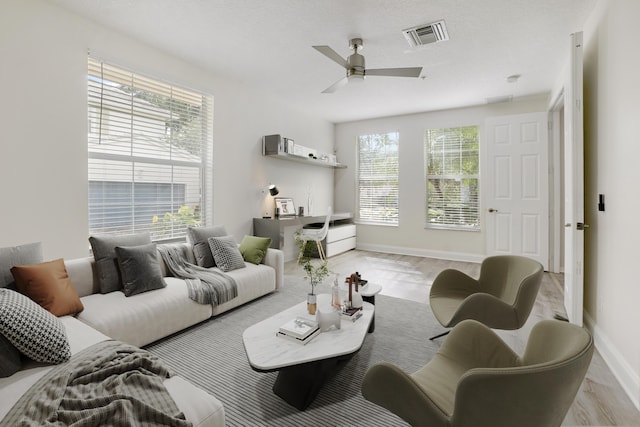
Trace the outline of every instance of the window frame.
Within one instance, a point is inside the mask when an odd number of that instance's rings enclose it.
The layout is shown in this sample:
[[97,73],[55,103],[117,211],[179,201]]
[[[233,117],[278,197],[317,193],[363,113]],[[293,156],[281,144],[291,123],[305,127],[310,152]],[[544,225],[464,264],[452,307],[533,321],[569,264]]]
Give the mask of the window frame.
[[[399,165],[400,153],[400,131],[392,131],[366,134],[356,137],[356,171],[355,175],[356,181],[356,222],[363,224],[390,226],[399,226],[400,218],[399,195],[400,171]],[[362,163],[363,153],[361,144],[365,142],[362,138],[369,138],[369,144],[373,143],[372,138],[384,136],[394,138],[392,150],[395,151],[395,165],[382,177],[375,174],[371,165]],[[385,194],[370,193],[363,201],[363,188],[372,191],[381,186],[386,188]],[[384,159],[391,159],[385,146],[385,155],[377,155],[372,161]],[[391,198],[395,202],[387,203],[376,203],[374,198]],[[381,212],[386,211],[391,213],[386,215],[377,215],[373,213],[377,206]],[[369,209],[372,213],[366,217],[362,215],[364,209]],[[369,173],[365,177],[363,173]],[[362,172],[366,168],[367,172]]]
[[[89,234],[118,235],[149,232],[153,241],[185,241],[188,226],[212,224],[212,212],[208,206],[213,198],[213,96],[141,74],[89,56],[87,66],[87,104],[88,196]],[[148,220],[138,221],[141,212],[147,212],[142,217],[149,216]],[[105,195],[105,189],[110,187],[116,191]]]
[[[481,127],[474,124],[463,126],[432,128],[426,129],[424,135],[424,159],[425,189],[425,228],[432,229],[441,229],[465,231],[481,231],[481,194],[480,179],[481,157],[480,149],[481,139]],[[451,165],[457,161],[459,164],[458,171],[443,169],[441,173],[430,173],[432,151],[430,140],[430,132],[450,133],[459,132],[469,128],[475,128],[475,149],[463,150],[462,137],[458,138],[457,147],[458,157],[445,155],[448,142],[442,142],[442,150],[435,151],[442,156],[441,161],[442,165]],[[442,198],[441,205],[435,208],[430,202],[431,198],[430,182],[438,179],[451,182],[458,182],[469,181],[467,188],[472,190],[468,195],[473,195],[475,189],[475,200],[471,200],[471,206],[462,206],[446,214],[445,200],[449,193],[445,190]],[[474,160],[476,165],[475,173],[464,172],[462,164],[465,159],[465,152],[475,152]],[[455,221],[433,221],[430,213],[436,209]],[[456,195],[455,191],[450,193],[459,198],[465,193],[459,187]],[[464,210],[472,210],[472,214],[465,213]],[[449,151],[455,151],[449,147]],[[470,184],[475,181],[475,185]]]

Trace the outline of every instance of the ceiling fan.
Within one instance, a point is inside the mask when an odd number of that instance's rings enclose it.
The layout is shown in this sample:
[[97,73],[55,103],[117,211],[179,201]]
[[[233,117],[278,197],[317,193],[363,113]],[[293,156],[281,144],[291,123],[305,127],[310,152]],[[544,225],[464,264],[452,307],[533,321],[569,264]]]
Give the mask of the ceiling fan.
[[346,69],[346,76],[323,91],[322,93],[332,93],[346,84],[351,80],[363,80],[367,76],[411,77],[415,78],[419,77],[423,67],[402,68],[365,69],[365,58],[357,52],[363,48],[363,40],[360,38],[354,38],[349,41],[349,47],[355,52],[345,60],[334,50],[330,47],[325,45],[312,47]]

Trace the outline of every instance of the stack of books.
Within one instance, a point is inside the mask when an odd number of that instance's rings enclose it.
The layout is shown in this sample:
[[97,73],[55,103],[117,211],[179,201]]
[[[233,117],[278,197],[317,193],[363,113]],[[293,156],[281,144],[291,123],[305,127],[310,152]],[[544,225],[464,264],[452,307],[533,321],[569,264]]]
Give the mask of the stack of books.
[[346,309],[343,311],[341,313],[343,319],[349,319],[354,322],[358,319],[363,315],[362,309],[361,307],[359,308],[354,308]]
[[312,320],[299,317],[296,318],[289,321],[280,327],[276,335],[280,337],[294,341],[303,344],[309,343],[312,339],[320,333],[320,329],[318,323]]

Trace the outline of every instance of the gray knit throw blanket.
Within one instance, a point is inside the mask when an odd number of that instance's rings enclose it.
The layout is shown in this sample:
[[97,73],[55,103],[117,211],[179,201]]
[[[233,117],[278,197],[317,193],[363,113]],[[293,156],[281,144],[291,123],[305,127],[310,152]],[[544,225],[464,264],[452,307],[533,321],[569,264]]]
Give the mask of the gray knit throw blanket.
[[185,280],[188,288],[189,298],[201,304],[205,304],[220,305],[238,296],[237,285],[234,279],[230,276],[216,269],[211,269],[198,266],[187,262],[183,254],[183,247],[172,245],[158,245],[157,247],[168,270],[173,276]]

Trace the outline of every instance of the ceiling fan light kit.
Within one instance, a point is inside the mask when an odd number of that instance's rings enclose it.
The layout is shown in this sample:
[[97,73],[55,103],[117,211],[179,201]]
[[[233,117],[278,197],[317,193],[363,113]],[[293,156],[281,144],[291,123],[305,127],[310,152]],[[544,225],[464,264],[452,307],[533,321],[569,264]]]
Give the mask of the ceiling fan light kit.
[[363,40],[360,38],[354,38],[349,41],[349,47],[355,52],[346,59],[346,60],[330,47],[325,45],[312,47],[344,68],[346,72],[346,76],[323,91],[322,93],[332,93],[349,82],[363,81],[367,75],[372,76],[403,77],[410,77],[415,78],[419,77],[423,67],[372,69],[366,69],[364,56],[357,52],[363,48]]

